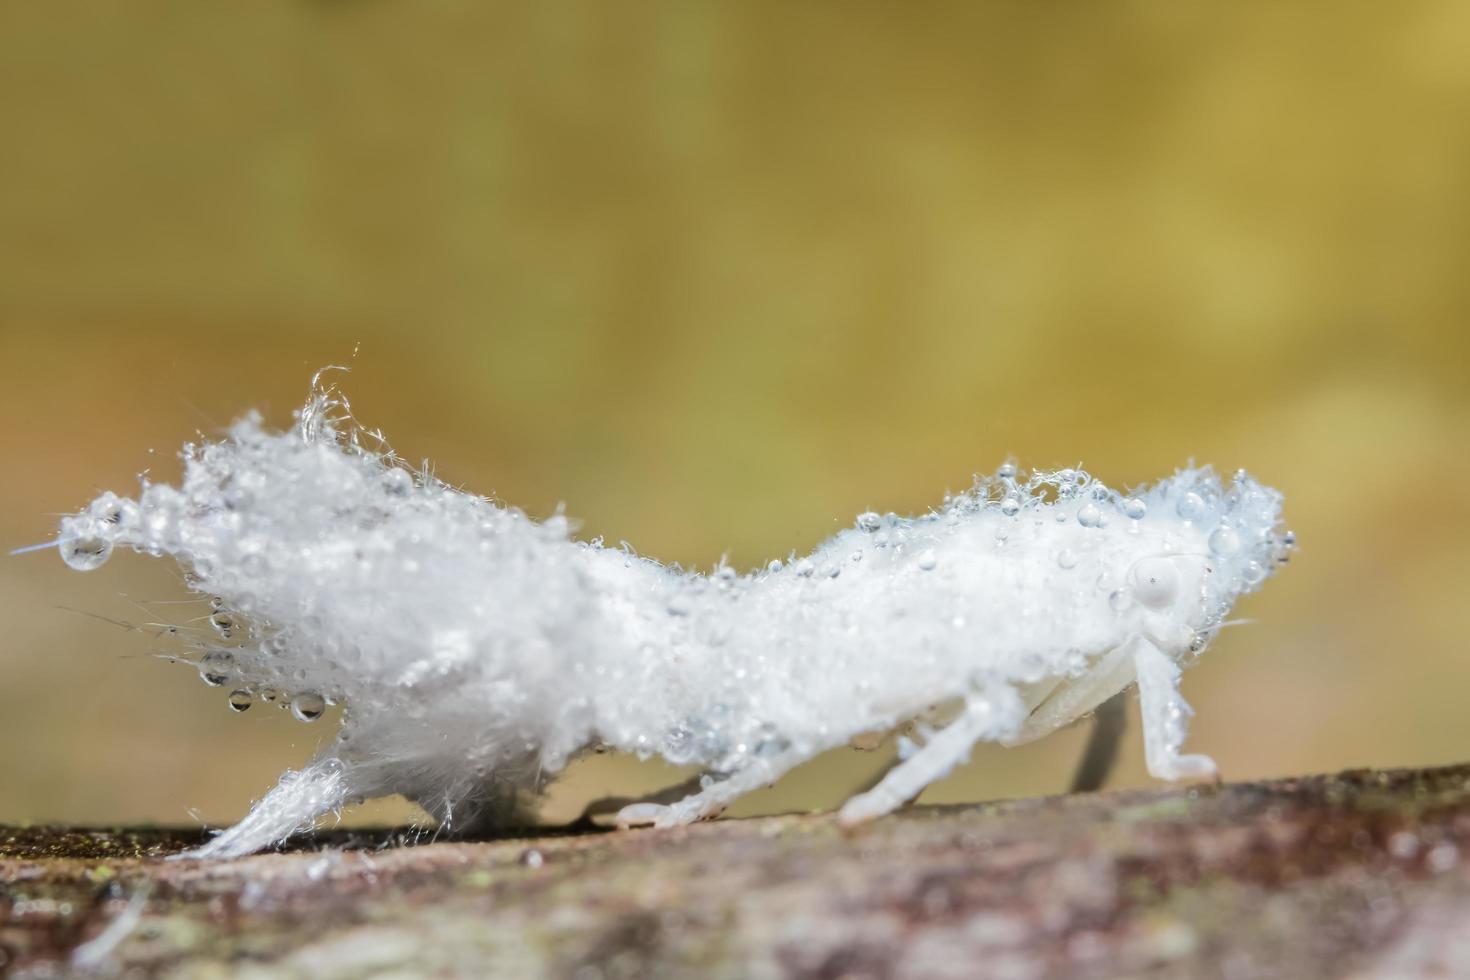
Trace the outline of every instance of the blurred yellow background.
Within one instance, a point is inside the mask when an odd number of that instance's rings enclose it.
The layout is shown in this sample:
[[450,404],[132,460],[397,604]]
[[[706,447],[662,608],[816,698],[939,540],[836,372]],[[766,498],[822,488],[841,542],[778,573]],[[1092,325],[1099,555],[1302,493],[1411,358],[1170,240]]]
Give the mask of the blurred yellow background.
[[[432,457],[442,476],[545,515],[563,500],[584,531],[704,568],[726,553],[740,567],[811,546],[867,507],[917,512],[1014,453],[1024,465],[1085,465],[1111,484],[1151,481],[1192,457],[1280,486],[1302,546],[1296,561],[1239,611],[1258,623],[1226,632],[1184,684],[1198,715],[1188,747],[1213,754],[1231,780],[1353,766],[1436,764],[1470,758],[1470,508],[1470,379],[1470,5],[1458,2],[1231,5],[1204,13],[1179,4],[539,3],[521,5],[301,0],[244,4],[0,5],[0,545],[31,545],[100,489],[132,490],[139,470],[172,478],[179,444],[253,406],[285,425],[316,367],[350,361],[353,406],[408,458]],[[260,708],[238,717],[188,669],[148,658],[168,645],[88,617],[149,618],[134,602],[181,597],[173,569],[133,555],[79,576],[49,553],[0,558],[0,821],[229,821],[330,732]],[[1052,792],[1065,787],[1084,728],[1017,750],[986,749],[924,798],[942,801]],[[883,755],[843,752],[799,771],[734,811],[834,805]],[[599,759],[554,794],[554,815],[590,795],[647,788],[670,778],[655,767]],[[1116,785],[1146,784],[1134,722]],[[405,819],[404,805],[373,808],[357,819]]]

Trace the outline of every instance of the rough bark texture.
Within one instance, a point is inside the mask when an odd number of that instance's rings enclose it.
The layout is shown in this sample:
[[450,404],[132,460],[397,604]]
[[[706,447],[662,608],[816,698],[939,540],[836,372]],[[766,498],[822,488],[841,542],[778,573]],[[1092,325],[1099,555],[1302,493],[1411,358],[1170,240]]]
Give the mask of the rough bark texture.
[[162,861],[202,838],[195,830],[0,828],[0,970],[33,977],[84,972],[179,975],[411,976],[726,977],[1373,976],[1470,975],[1470,778],[1469,766],[1423,771],[1359,772],[1274,782],[1061,797],[957,807],[915,809],[849,834],[827,814],[715,822],[674,831],[569,834],[490,841],[410,844],[396,832],[318,834],[293,851],[224,862]]

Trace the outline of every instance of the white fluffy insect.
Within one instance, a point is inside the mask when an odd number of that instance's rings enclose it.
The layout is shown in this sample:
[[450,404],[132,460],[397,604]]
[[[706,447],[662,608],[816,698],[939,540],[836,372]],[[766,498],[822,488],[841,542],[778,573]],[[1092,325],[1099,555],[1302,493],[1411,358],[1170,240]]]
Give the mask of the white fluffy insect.
[[816,755],[864,733],[890,730],[940,705],[950,709],[947,726],[903,743],[905,757],[875,787],[848,800],[839,814],[848,825],[888,814],[950,771],[980,741],[1021,744],[1063,727],[1136,681],[1139,689],[1148,770],[1159,779],[1211,776],[1212,760],[1180,752],[1190,711],[1178,692],[1181,671],[1219,629],[1237,597],[1258,587],[1294,544],[1279,527],[1280,495],[1240,471],[1227,487],[1208,469],[1187,469],[1126,497],[1073,468],[1024,476],[1009,464],[921,518],[867,512],[810,554],[742,575],[722,564],[707,576],[573,538],[561,515],[542,522],[404,466],[379,435],[358,425],[341,393],[318,377],[291,430],[268,432],[254,414],[236,423],[224,440],[185,447],[179,487],[145,482],[136,501],[107,493],[61,524],[59,551],[74,569],[95,569],[118,545],[178,560],[191,587],[215,599],[213,638],[196,642],[190,657],[210,684],[228,684],[233,708],[280,697],[305,721],[320,716],[328,702],[345,705],[337,739],[301,772],[288,772],[244,819],[193,853],[201,857],[244,855],[282,840],[349,802],[401,792],[457,831],[511,820],[579,753],[608,747],[704,771],[690,795],[670,803],[639,802],[623,807],[618,822],[666,827],[703,819]]

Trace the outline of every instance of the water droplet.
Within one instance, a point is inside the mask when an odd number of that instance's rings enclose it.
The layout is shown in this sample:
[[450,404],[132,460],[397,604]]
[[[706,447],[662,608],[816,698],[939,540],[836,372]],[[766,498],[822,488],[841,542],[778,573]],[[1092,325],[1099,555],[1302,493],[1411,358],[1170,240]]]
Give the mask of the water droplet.
[[728,585],[734,582],[737,577],[736,571],[731,566],[723,565],[716,571],[716,579],[723,585]]
[[1092,528],[1101,526],[1102,522],[1102,516],[1101,511],[1094,503],[1085,503],[1078,511],[1078,521],[1082,526]]
[[221,686],[228,680],[233,668],[233,657],[226,653],[216,651],[206,654],[199,662],[198,667],[202,681],[207,685],[213,687]]
[[856,519],[857,527],[866,532],[875,532],[881,525],[881,516],[875,512],[867,511],[858,515]]
[[227,703],[231,710],[238,713],[248,710],[253,702],[253,698],[250,692],[245,690],[238,689],[233,691],[229,694]]
[[681,764],[692,760],[695,747],[694,733],[683,726],[676,726],[667,733],[664,739],[663,753],[672,763]]
[[414,481],[412,476],[408,471],[398,467],[391,467],[383,474],[382,483],[384,491],[395,496],[405,496],[414,488]]
[[928,571],[933,570],[937,565],[937,558],[933,549],[925,549],[918,557],[917,562],[918,566],[921,570]]
[[293,716],[298,720],[304,722],[313,722],[322,716],[326,706],[324,698],[319,694],[308,692],[296,696],[291,700],[290,709]]
[[1000,509],[1005,516],[1012,517],[1016,515],[1021,508],[1021,503],[1019,499],[1012,495],[1008,495],[1001,502]]
[[850,556],[850,561],[854,563],[861,562],[864,556],[862,550],[858,549],[853,552]]
[[1238,533],[1232,528],[1227,526],[1222,526],[1215,529],[1209,537],[1209,547],[1213,553],[1222,557],[1232,555],[1239,551],[1241,544]]
[[772,559],[767,566],[767,571],[770,573],[778,572],[782,569],[783,565],[782,561],[778,559]]
[[1266,576],[1265,568],[1258,562],[1253,560],[1246,563],[1242,571],[1242,576],[1245,582],[1251,585],[1257,585],[1261,583]]
[[210,616],[210,624],[223,638],[229,638],[238,627],[238,622],[232,614],[225,610],[219,609]]
[[811,577],[815,571],[815,567],[813,563],[810,559],[802,559],[796,566],[797,574],[802,577]]
[[1031,651],[1023,656],[1020,663],[1021,680],[1026,683],[1034,683],[1041,680],[1046,672],[1046,659],[1041,655]]
[[106,524],[126,528],[136,527],[139,522],[140,510],[135,501],[121,497],[109,491],[92,502],[87,511],[89,515]]
[[60,544],[60,553],[63,561],[71,568],[78,571],[89,571],[98,568],[108,560],[113,550],[113,544],[108,538],[94,534],[86,534],[79,536],[66,538]]
[[1191,491],[1184,494],[1180,499],[1176,508],[1179,517],[1187,521],[1196,522],[1204,515],[1206,508],[1203,498],[1197,493]]
[[1133,600],[1131,595],[1128,590],[1120,589],[1112,592],[1109,597],[1109,605],[1116,612],[1121,612],[1125,611],[1132,606]]
[[835,579],[840,576],[842,570],[840,566],[834,563],[827,565],[824,569],[824,573],[827,577]]
[[1125,516],[1133,520],[1141,520],[1146,516],[1147,510],[1147,506],[1144,501],[1136,497],[1132,497],[1125,500],[1122,505]]
[[1064,549],[1058,553],[1057,558],[1058,565],[1064,569],[1073,569],[1077,564],[1078,560],[1076,554],[1069,549]]
[[1013,479],[1017,473],[1017,468],[1015,464],[1011,462],[1006,462],[999,467],[996,474],[999,479]]
[[530,868],[535,869],[542,867],[544,861],[544,857],[540,851],[533,849],[529,849],[521,855],[521,863]]

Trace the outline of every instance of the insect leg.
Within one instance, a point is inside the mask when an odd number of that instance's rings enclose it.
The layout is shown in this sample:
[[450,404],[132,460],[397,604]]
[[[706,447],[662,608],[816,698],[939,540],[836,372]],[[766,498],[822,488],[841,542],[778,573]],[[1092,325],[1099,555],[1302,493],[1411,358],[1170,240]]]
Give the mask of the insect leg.
[[1120,692],[1100,704],[1094,714],[1094,723],[1083,755],[1075,772],[1069,791],[1075,793],[1096,791],[1104,785],[1116,762],[1121,739],[1126,727],[1126,697]]
[[346,766],[333,756],[316,760],[300,772],[287,772],[275,787],[254,805],[245,818],[198,848],[173,856],[180,858],[231,858],[249,854],[268,846],[282,842],[297,832],[310,828],[317,818],[342,806],[351,795]]
[[997,683],[988,686],[981,696],[972,698],[959,718],[934,736],[915,754],[889,771],[875,787],[848,800],[839,813],[839,822],[849,827],[889,813],[915,798],[931,783],[946,776],[954,767],[967,759],[974,744],[981,740],[1000,740],[1012,735],[1021,727],[1026,707],[1013,689],[1006,684]]
[[702,776],[697,775],[643,797],[612,796],[599,798],[588,803],[578,819],[578,823],[595,823],[597,818],[619,813],[631,805],[640,804],[671,804],[700,791]]
[[663,828],[684,825],[715,816],[740,796],[773,782],[789,770],[810,758],[813,753],[793,749],[773,756],[755,759],[726,778],[703,787],[700,791],[671,804],[648,802],[635,803],[622,808],[615,819],[619,827],[647,825]]
[[1179,694],[1180,667],[1162,651],[1145,639],[1139,638],[1133,646],[1133,657],[1138,679],[1147,771],[1156,778],[1170,780],[1215,776],[1218,768],[1210,757],[1203,755],[1181,755],[1179,751],[1187,733],[1187,722],[1192,710]]

